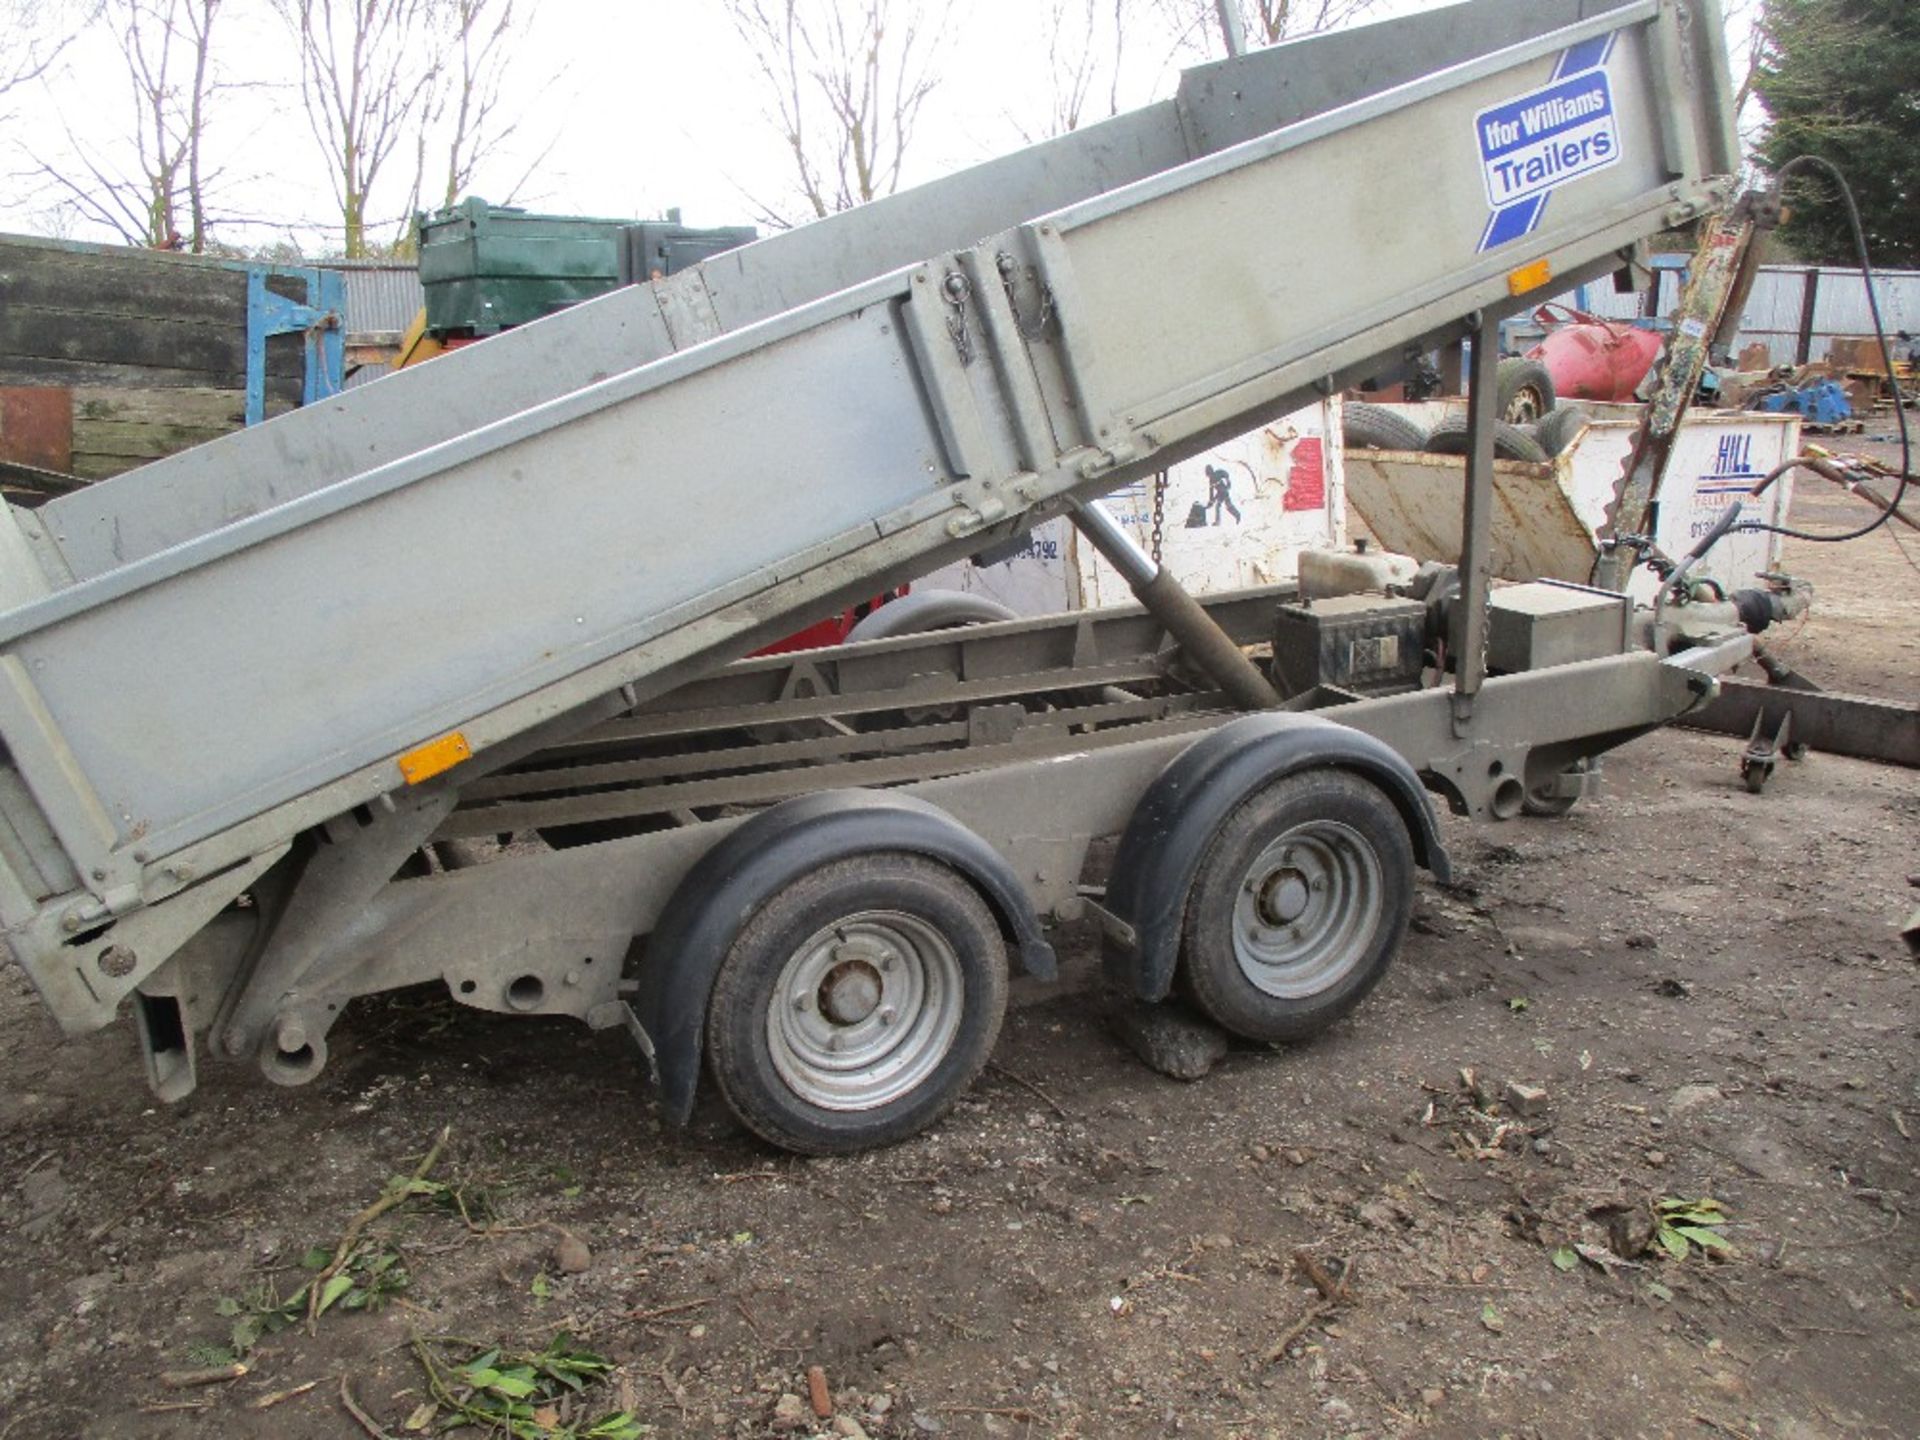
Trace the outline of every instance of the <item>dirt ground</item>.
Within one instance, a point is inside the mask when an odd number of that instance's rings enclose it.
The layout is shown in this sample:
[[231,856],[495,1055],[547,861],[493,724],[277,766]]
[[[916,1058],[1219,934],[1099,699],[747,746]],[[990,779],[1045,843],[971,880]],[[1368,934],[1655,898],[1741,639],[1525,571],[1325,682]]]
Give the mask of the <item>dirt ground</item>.
[[[1816,755],[1751,796],[1737,782],[1737,741],[1671,730],[1611,757],[1605,794],[1562,820],[1448,828],[1462,883],[1423,888],[1401,960],[1358,1014],[1316,1043],[1282,1052],[1243,1047],[1193,1085],[1152,1074],[1114,1039],[1086,970],[1088,935],[1061,934],[1082,982],[1019,995],[993,1068],[947,1123],[900,1148],[850,1160],[796,1162],[747,1139],[710,1100],[686,1135],[662,1129],[628,1041],[558,1023],[495,1020],[425,993],[361,1005],[334,1034],[335,1063],[307,1089],[273,1090],[240,1068],[214,1068],[185,1106],[154,1105],[125,1027],[62,1045],[17,971],[0,976],[0,1438],[406,1435],[430,1397],[416,1337],[440,1366],[493,1346],[537,1352],[563,1329],[616,1368],[582,1400],[538,1417],[555,1434],[625,1404],[657,1435],[1030,1436],[1912,1436],[1920,1432],[1920,972],[1898,940],[1920,843],[1920,774]],[[1791,550],[1788,565],[1821,587],[1815,614],[1776,648],[1834,689],[1905,698],[1920,688],[1920,533]],[[395,1174],[411,1173],[445,1126],[434,1189],[371,1221],[363,1254],[392,1257],[387,1302],[261,1336],[230,1383],[171,1389],[162,1376],[229,1360],[233,1326],[307,1283],[303,1254],[334,1245]],[[1630,1224],[1663,1196],[1722,1203],[1730,1258],[1610,1257],[1604,1206]],[[1857,520],[1864,506],[1807,481],[1797,518],[1827,526]],[[818,1365],[838,1418],[813,1423],[805,1371]],[[1325,1301],[1294,1257],[1311,1255],[1336,1293]],[[1508,1081],[1544,1090],[1515,1115]]]

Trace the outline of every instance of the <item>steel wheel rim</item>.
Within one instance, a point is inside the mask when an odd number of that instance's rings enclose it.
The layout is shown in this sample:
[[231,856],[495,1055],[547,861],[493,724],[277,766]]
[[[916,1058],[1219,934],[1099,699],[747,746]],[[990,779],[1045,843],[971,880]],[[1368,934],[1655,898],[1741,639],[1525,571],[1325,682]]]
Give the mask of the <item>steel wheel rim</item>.
[[1285,1000],[1307,999],[1333,988],[1361,965],[1372,942],[1383,907],[1384,884],[1379,854],[1357,830],[1333,820],[1315,820],[1293,827],[1266,846],[1248,868],[1236,896],[1232,920],[1234,954],[1244,977],[1264,994]]
[[1541,398],[1532,387],[1521,387],[1509,401],[1504,419],[1508,424],[1519,425],[1537,422],[1542,418]]
[[958,953],[941,931],[920,916],[884,909],[855,914],[822,928],[798,947],[779,972],[769,1004],[766,1030],[772,1064],[784,1083],[804,1102],[831,1111],[865,1111],[891,1104],[923,1084],[952,1050],[964,1013],[964,987]]

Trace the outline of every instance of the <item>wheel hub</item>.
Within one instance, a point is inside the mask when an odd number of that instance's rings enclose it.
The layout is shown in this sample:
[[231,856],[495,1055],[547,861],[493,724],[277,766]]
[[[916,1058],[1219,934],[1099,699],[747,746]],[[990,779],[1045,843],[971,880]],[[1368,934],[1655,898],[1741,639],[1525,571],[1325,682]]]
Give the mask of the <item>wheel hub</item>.
[[781,968],[766,1021],[770,1059],[782,1080],[801,1100],[827,1110],[855,1111],[879,1108],[912,1091],[934,1071],[954,1044],[964,1010],[964,988],[958,956],[949,940],[934,926],[918,915],[891,910],[862,912],[825,927],[801,945]]
[[817,998],[821,1012],[835,1024],[851,1026],[866,1020],[880,1005],[883,985],[879,969],[864,958],[843,960],[830,971],[821,985]]
[[1311,894],[1309,877],[1290,867],[1273,872],[1261,888],[1259,906],[1261,917],[1271,926],[1289,925],[1300,918],[1307,909]]
[[1333,820],[1313,820],[1292,828],[1269,844],[1249,865],[1233,916],[1233,946],[1242,974],[1262,992],[1283,999],[1308,999],[1341,982],[1364,958],[1384,910],[1384,886],[1380,858],[1360,832]]

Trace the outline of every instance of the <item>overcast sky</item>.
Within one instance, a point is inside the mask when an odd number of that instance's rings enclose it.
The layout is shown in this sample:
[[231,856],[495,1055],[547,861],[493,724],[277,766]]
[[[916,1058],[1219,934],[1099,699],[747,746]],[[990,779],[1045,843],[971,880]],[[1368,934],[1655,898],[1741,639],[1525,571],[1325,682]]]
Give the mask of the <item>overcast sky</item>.
[[[525,116],[517,141],[483,170],[473,190],[499,202],[544,152],[518,202],[553,212],[641,218],[679,206],[690,225],[738,224],[755,219],[753,200],[790,197],[789,160],[769,123],[753,72],[718,0],[520,0],[533,18],[517,49],[508,103]],[[218,238],[250,246],[290,237],[314,254],[339,245],[338,220],[300,103],[293,49],[264,0],[228,0],[219,23],[227,77],[250,87],[222,97],[208,133],[208,148],[224,179],[215,196],[218,211],[271,223],[219,226]],[[1021,144],[1021,129],[1044,128],[1053,86],[1040,38],[1042,0],[959,0],[939,61],[940,85],[926,108],[905,177],[910,184],[976,162]],[[110,28],[97,23],[70,47],[53,77],[0,98],[13,181],[0,195],[0,229],[101,240],[117,238],[56,205],[56,191],[30,181],[34,159],[75,172],[71,148],[80,144],[105,164],[129,126],[125,66]],[[1169,95],[1181,65],[1199,57],[1172,53],[1165,31],[1143,22],[1125,54],[1120,88],[1123,107]],[[369,235],[391,239],[405,207],[402,186],[376,190]],[[1375,16],[1432,8],[1441,0],[1381,0]],[[1135,0],[1148,13],[1156,0]]]

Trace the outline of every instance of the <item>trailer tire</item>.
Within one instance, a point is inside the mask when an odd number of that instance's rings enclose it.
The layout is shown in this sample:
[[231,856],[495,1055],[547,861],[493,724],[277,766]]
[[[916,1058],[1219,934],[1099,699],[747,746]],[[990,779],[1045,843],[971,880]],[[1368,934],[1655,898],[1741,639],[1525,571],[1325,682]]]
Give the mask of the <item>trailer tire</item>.
[[[1544,464],[1549,458],[1546,450],[1536,438],[1518,427],[1503,421],[1496,425],[1494,447],[1495,459]],[[1467,425],[1464,417],[1446,419],[1432,431],[1425,447],[1428,453],[1456,456],[1467,455]]]
[[1342,409],[1343,442],[1348,449],[1371,449],[1419,452],[1425,448],[1428,433],[1423,427],[1405,416],[1384,406],[1361,402],[1347,402]]
[[921,1131],[944,1115],[984,1068],[999,1034],[1008,994],[1008,955],[997,920],[974,886],[951,867],[921,856],[896,851],[865,854],[828,863],[786,886],[747,922],[721,962],[706,1013],[706,1048],[711,1073],[730,1109],[747,1128],[776,1146],[808,1155],[843,1154],[896,1143]]
[[1496,371],[1496,389],[1498,410],[1502,421],[1516,425],[1537,423],[1555,408],[1556,398],[1552,377],[1545,365],[1537,361],[1518,357],[1510,357],[1499,361]]
[[942,589],[916,590],[873,609],[848,631],[845,644],[952,629],[1018,618],[1011,608],[982,594]]
[[1182,932],[1181,967],[1187,993],[1211,1019],[1236,1035],[1263,1043],[1310,1038],[1350,1012],[1382,977],[1403,939],[1411,917],[1415,859],[1405,820],[1391,799],[1376,786],[1349,771],[1324,768],[1289,775],[1254,793],[1226,818],[1208,845],[1189,893]]

